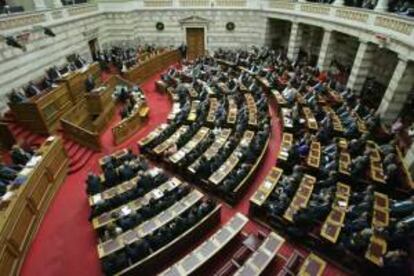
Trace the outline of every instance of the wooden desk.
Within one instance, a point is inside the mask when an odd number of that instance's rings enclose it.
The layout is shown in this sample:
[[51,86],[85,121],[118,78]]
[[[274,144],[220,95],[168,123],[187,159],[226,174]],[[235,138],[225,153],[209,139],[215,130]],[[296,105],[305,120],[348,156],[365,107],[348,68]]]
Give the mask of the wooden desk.
[[263,272],[274,258],[281,247],[284,243],[285,239],[273,232],[271,232],[268,237],[264,240],[262,244],[236,272],[234,275],[237,276],[260,276]]
[[307,128],[311,130],[316,131],[318,130],[318,124],[312,112],[309,107],[303,107],[302,110],[304,114],[306,122],[307,122]]
[[271,90],[271,92],[275,99],[279,107],[280,106],[286,106],[288,104],[286,100],[284,98],[279,91],[274,89],[275,90]]
[[59,119],[68,111],[73,107],[72,97],[64,84],[60,84],[60,85],[48,92],[44,92],[31,98],[24,102],[15,104],[16,103],[7,103],[15,116],[17,122],[21,123],[27,129],[35,133],[44,134],[52,134],[59,126]]
[[323,108],[325,112],[333,114],[332,115],[332,119],[334,131],[335,131],[340,134],[344,132],[344,129],[341,121],[339,117],[335,112],[330,106],[324,106]]
[[[203,156],[208,160],[209,160],[218,153],[230,136],[231,132],[232,132],[231,129],[222,129],[220,134],[216,137],[214,142],[210,146],[203,154],[202,156]],[[196,171],[195,169],[198,164],[201,157],[188,167],[188,169],[191,173],[195,173]]]
[[213,97],[211,98],[209,98],[209,109],[206,121],[209,123],[214,124],[217,110],[218,110],[219,104],[217,98]]
[[203,194],[196,190],[194,190],[186,196],[172,205],[171,207],[152,218],[137,226],[133,229],[123,233],[115,239],[110,240],[103,243],[98,244],[97,248],[98,250],[98,255],[101,259],[117,251],[122,249],[125,245],[133,242],[148,235],[153,232],[172,221],[183,213],[188,210],[203,198]]
[[154,273],[154,267],[159,267],[159,263],[165,263],[171,260],[171,256],[172,256],[185,249],[201,237],[203,237],[212,231],[220,222],[221,205],[218,205],[207,214],[204,217],[182,233],[174,237],[172,241],[169,242],[160,248],[143,258],[133,264],[115,275],[117,276],[124,275],[149,275]]
[[332,205],[332,208],[324,223],[321,228],[320,235],[327,240],[335,244],[337,241],[344,223],[350,196],[351,188],[350,186],[340,182],[338,182],[334,201]]
[[219,168],[217,171],[212,174],[209,178],[209,182],[210,182],[215,185],[217,185],[223,181],[227,176],[237,165],[239,161],[237,154],[240,150],[242,146],[240,145],[244,145],[249,146],[255,134],[253,131],[249,130],[245,131],[241,140],[239,144],[233,152],[227,159]]
[[351,157],[349,153],[341,151],[339,158],[339,172],[345,175],[350,175],[350,174]]
[[171,146],[176,143],[183,133],[184,134],[189,128],[190,127],[186,125],[182,125],[166,140],[154,148],[154,150],[153,150],[155,154],[160,155]]
[[367,259],[378,266],[382,267],[383,265],[383,257],[384,255],[387,251],[387,242],[381,237],[374,235],[370,238],[370,243],[367,250],[365,254],[365,258]]
[[230,219],[223,227],[216,232],[207,240],[182,259],[159,275],[170,276],[189,275],[194,273],[215,256],[240,233],[244,226],[247,224],[248,220],[244,215],[238,213]]
[[385,227],[389,226],[389,216],[390,218],[389,209],[389,200],[388,195],[382,193],[376,192],[374,192],[374,202],[372,220],[371,226],[376,228],[381,227]]
[[330,89],[329,91],[328,89],[328,94],[332,100],[336,103],[342,103],[343,101],[343,99],[341,95],[336,90]]
[[96,194],[89,197],[89,202],[90,206],[94,206],[95,205],[102,200],[107,200],[114,197],[114,196],[119,195],[131,190],[132,189],[137,186],[135,184],[138,179],[138,175],[130,180],[122,183],[106,190]]
[[321,276],[323,273],[327,265],[325,261],[313,253],[310,253],[302,265],[298,274],[300,276]]
[[200,103],[201,102],[197,100],[193,100],[191,103],[191,106],[190,111],[187,117],[187,121],[191,123],[191,122],[195,122],[197,119],[197,111]]
[[292,111],[291,109],[287,108],[283,108],[281,109],[282,121],[283,126],[284,130],[286,128],[292,129],[293,128]]
[[368,130],[364,121],[357,113],[356,115],[356,121],[358,129],[359,132],[363,134],[366,133],[368,133]]
[[177,63],[180,59],[180,55],[178,50],[165,50],[160,52],[156,55],[150,57],[144,61],[139,63],[125,73],[125,78],[131,82],[140,84],[151,77],[156,73],[168,67],[173,64]]
[[253,95],[249,93],[245,93],[244,95],[248,111],[248,124],[251,126],[257,126],[257,109],[255,101]]
[[33,239],[36,235],[38,229],[51,202],[67,175],[69,160],[66,152],[63,146],[62,139],[58,137],[53,138],[49,137],[38,150],[38,154],[42,159],[31,169],[26,169],[27,173],[21,171],[18,176],[24,183],[12,190],[13,194],[7,204],[3,201],[0,213],[0,270],[2,275],[18,275],[22,264]]
[[274,189],[283,173],[283,170],[279,168],[275,167],[273,167],[263,182],[259,187],[252,197],[250,199],[250,205],[254,205],[260,208],[267,199]]
[[316,178],[305,173],[298,188],[290,204],[290,205],[285,212],[283,217],[287,220],[291,222],[293,222],[293,216],[295,212],[302,208],[306,208],[307,205],[312,193],[316,179]]
[[98,229],[114,221],[115,214],[118,214],[119,217],[123,216],[123,209],[139,210],[145,205],[149,203],[151,199],[155,199],[160,198],[160,194],[163,197],[165,192],[172,191],[177,187],[183,184],[179,179],[173,177],[164,183],[150,191],[143,196],[102,214],[94,218],[93,218],[92,222],[94,229]]
[[232,125],[233,125],[236,123],[237,119],[238,107],[236,102],[234,98],[232,97],[228,97],[228,107],[227,120],[227,124]]
[[278,160],[285,161],[287,161],[289,157],[289,152],[292,147],[293,143],[293,134],[285,132],[284,132],[282,136],[282,139],[280,148],[278,156]]
[[210,129],[206,127],[201,127],[198,131],[192,138],[191,140],[187,142],[184,146],[175,153],[169,157],[169,159],[173,164],[177,164],[180,161],[189,153],[200,144],[201,141],[207,137],[210,132]]
[[112,94],[117,84],[128,85],[132,84],[126,84],[123,80],[116,76],[111,76],[106,82],[101,84],[101,86],[96,86],[92,91],[85,93],[86,101],[89,113],[93,115],[98,115],[103,112],[107,107],[110,104],[114,101],[112,98]]
[[101,72],[99,64],[95,62],[90,64],[83,70],[77,70],[76,72],[72,72],[62,78],[59,82],[64,84],[71,95],[72,101],[75,104],[82,100],[84,98],[86,90],[85,82],[89,75],[91,75],[95,81],[95,85],[99,85],[101,81]]
[[382,162],[380,161],[376,161],[371,159],[373,158],[370,158],[370,178],[377,183],[384,184],[386,184],[385,177],[383,169]]
[[312,142],[310,146],[309,154],[307,158],[307,165],[312,168],[317,169],[319,169],[321,153],[321,146],[319,142]]
[[163,123],[145,137],[138,142],[139,147],[141,148],[147,145],[153,141],[167,128],[168,124]]
[[126,148],[118,150],[117,151],[109,155],[103,157],[99,159],[99,164],[102,169],[106,163],[107,163],[111,156],[113,159],[118,160],[122,158],[128,154],[128,149]]

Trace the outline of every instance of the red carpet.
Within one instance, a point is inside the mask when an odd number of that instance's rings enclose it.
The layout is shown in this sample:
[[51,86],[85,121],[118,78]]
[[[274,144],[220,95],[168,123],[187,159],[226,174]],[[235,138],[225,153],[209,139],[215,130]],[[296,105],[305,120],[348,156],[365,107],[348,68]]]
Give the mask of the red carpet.
[[[130,147],[137,151],[136,142],[161,123],[165,122],[171,106],[168,96],[155,91],[154,81],[160,77],[156,75],[142,86],[148,101],[150,112],[148,123],[132,137],[120,145],[114,146],[110,127],[120,120],[118,113],[103,134],[102,141],[104,148],[103,152],[93,154],[84,167],[75,172],[68,177],[55,197],[42,223],[29,251],[21,271],[21,275],[55,276],[76,275],[86,275],[90,276],[101,275],[101,269],[96,250],[96,239],[94,231],[88,221],[89,209],[84,183],[88,170],[98,171],[98,159],[104,155],[125,147]],[[281,136],[279,123],[275,115],[275,110],[273,106],[271,110],[273,123],[271,143],[251,186],[239,204],[232,208],[224,204],[222,212],[222,223],[226,222],[235,212],[241,212],[247,215],[250,197],[275,163],[280,143]],[[249,222],[245,230],[246,232],[269,231],[253,222]],[[340,271],[329,265],[324,275],[341,275]],[[288,256],[294,248],[291,244],[286,244],[281,251],[283,255]],[[281,266],[274,264],[272,269]],[[215,271],[217,267],[211,271]]]

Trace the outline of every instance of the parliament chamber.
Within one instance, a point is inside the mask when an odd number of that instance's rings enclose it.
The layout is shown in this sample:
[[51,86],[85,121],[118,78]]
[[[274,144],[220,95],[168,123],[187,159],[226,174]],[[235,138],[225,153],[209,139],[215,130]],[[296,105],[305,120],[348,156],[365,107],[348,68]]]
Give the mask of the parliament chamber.
[[0,275],[247,275],[309,276],[370,275],[414,275],[414,5],[412,1],[366,0],[361,1],[253,0],[136,0],[126,1],[4,0],[0,5]]

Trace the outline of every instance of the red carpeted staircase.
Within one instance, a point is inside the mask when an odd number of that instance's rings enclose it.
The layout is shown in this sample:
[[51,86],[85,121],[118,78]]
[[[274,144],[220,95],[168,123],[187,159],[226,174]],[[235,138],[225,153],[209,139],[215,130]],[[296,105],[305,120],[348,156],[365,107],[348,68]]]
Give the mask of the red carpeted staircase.
[[[32,132],[28,130],[23,126],[16,122],[14,117],[11,112],[6,112],[0,121],[8,123],[9,128],[15,138],[16,142],[23,146],[24,148],[37,147],[41,146],[41,145],[47,137],[47,136],[37,134]],[[94,153],[95,152],[72,141],[66,138],[63,138],[65,148],[67,152],[70,159],[69,170],[69,174],[73,174],[83,168],[88,162]],[[63,136],[62,131],[57,131],[58,135]]]
[[70,159],[69,168],[69,174],[71,174],[75,173],[84,167],[88,162],[94,153],[94,151],[82,146],[75,142],[69,139],[65,138],[64,139],[64,147],[66,150]]

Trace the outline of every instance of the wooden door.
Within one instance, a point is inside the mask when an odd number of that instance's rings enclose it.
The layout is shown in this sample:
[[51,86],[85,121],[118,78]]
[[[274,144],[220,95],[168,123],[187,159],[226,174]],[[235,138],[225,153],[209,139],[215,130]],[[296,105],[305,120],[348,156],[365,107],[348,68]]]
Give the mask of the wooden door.
[[188,28],[186,29],[187,41],[187,59],[192,60],[196,59],[198,57],[203,56],[205,52],[204,45],[204,28]]
[[95,62],[97,59],[96,53],[97,51],[97,38],[96,38],[94,39],[93,39],[89,41],[88,42],[91,54],[92,57]]

